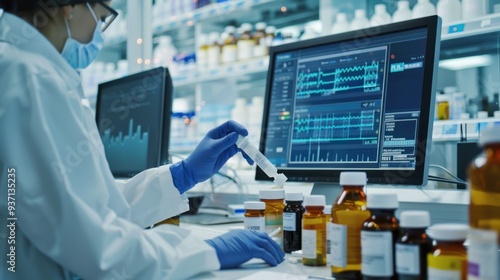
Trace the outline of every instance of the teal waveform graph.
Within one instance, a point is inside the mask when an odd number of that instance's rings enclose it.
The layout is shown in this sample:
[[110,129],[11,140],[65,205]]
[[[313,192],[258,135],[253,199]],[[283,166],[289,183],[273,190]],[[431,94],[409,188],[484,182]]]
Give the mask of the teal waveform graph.
[[297,77],[296,92],[297,98],[308,98],[317,95],[329,95],[353,90],[370,91],[380,91],[380,81],[383,74],[380,70],[378,61],[373,61],[370,63],[366,62],[362,65],[355,65],[351,66],[325,69],[320,68],[316,71],[307,70],[299,72]]

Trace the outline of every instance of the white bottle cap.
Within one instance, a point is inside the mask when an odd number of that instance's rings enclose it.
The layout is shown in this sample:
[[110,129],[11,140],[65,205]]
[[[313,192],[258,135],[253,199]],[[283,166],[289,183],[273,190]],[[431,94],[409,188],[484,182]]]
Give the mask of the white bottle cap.
[[331,215],[332,213],[332,205],[325,205],[324,210],[323,208],[323,213],[326,215]]
[[363,9],[356,9],[355,12],[355,18],[365,18],[366,16],[366,11]]
[[460,115],[460,119],[470,119],[470,117],[469,113],[461,113]]
[[235,26],[226,26],[224,30],[226,33],[230,34],[234,34],[236,30]]
[[272,189],[268,190],[260,190],[259,193],[259,199],[284,199],[285,197],[285,193],[284,189]]
[[354,186],[365,186],[366,184],[367,179],[366,178],[367,176],[365,172],[341,172],[339,182],[340,185],[345,186],[343,185]]
[[477,118],[480,119],[488,118],[488,112],[484,111],[480,111],[478,112],[477,113]]
[[344,13],[338,13],[336,17],[336,21],[339,22],[347,22],[347,15]]
[[281,173],[277,175],[273,181],[276,186],[282,187],[287,180],[288,178],[282,173]]
[[464,224],[435,224],[427,229],[427,233],[432,239],[444,241],[459,241],[464,240],[467,238],[469,230],[469,226]]
[[367,208],[370,209],[397,209],[399,206],[397,195],[393,193],[382,194],[380,193],[374,193],[376,194],[371,194],[367,195]]
[[386,11],[386,5],[384,4],[376,4],[375,7],[375,13],[377,14],[381,13],[385,13]]
[[302,193],[286,193],[285,198],[286,201],[303,201],[304,196],[303,195]]
[[265,203],[260,201],[247,201],[245,202],[244,203],[244,209],[249,210],[265,210]]
[[276,31],[276,27],[274,26],[267,26],[265,30],[266,33],[269,34],[274,34]]
[[500,111],[494,111],[494,116],[495,118],[499,118],[500,116]]
[[410,7],[409,2],[409,1],[404,0],[399,0],[401,1],[398,1],[397,5],[399,10],[400,9],[405,9],[405,10],[409,8]]
[[498,143],[500,143],[500,126],[494,126],[492,127],[488,127],[482,130],[480,134],[479,141],[479,146],[483,146],[487,144]]
[[323,206],[326,204],[326,200],[324,195],[309,195],[304,197],[304,206]]
[[265,22],[257,22],[255,26],[256,30],[265,30],[265,29],[267,25]]
[[244,23],[240,26],[240,30],[243,32],[251,31],[253,27],[252,26],[250,23]]
[[400,227],[403,228],[426,228],[430,226],[430,215],[428,211],[402,211],[400,217]]

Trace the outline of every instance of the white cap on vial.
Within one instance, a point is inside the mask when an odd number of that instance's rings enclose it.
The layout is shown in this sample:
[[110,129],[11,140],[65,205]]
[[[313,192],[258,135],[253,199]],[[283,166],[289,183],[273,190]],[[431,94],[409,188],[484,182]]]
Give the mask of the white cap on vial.
[[402,211],[400,217],[400,227],[403,228],[426,228],[430,226],[430,215],[428,211]]
[[245,202],[244,203],[244,209],[247,210],[265,210],[265,206],[266,206],[264,202],[258,201],[247,201]]
[[301,193],[286,193],[285,198],[286,201],[303,201],[304,195]]
[[324,210],[323,208],[323,213],[326,215],[331,215],[332,213],[332,205],[325,205]]
[[397,209],[399,206],[397,195],[393,193],[381,194],[383,193],[376,193],[374,194],[368,194],[367,197],[367,208],[370,209]]
[[307,195],[309,196],[304,196],[304,206],[324,206],[326,203],[326,199],[324,195]]
[[267,190],[260,190],[259,193],[259,199],[284,199],[285,197],[285,193],[284,189],[271,189]]
[[453,223],[448,224],[436,224],[432,226],[427,229],[427,233],[432,239],[444,241],[460,241],[467,239],[469,230],[469,226],[464,224],[451,224]]
[[341,172],[339,181],[340,185],[345,186],[343,185],[352,186],[366,186],[367,176],[365,172]]
[[483,146],[487,144],[498,143],[500,143],[500,126],[495,126],[491,127],[488,127],[481,131],[480,133],[479,142],[478,142],[480,146]]

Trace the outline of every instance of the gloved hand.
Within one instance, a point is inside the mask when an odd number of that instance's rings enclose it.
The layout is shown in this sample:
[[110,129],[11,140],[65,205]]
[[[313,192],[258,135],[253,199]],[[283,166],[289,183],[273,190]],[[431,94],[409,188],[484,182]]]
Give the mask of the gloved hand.
[[[235,155],[238,151],[236,143],[239,134],[245,136],[249,135],[247,129],[235,121],[229,121],[211,130],[210,130],[187,159],[171,165],[170,168],[174,184],[181,194],[193,187],[197,183],[207,180],[217,172],[227,161],[231,157]],[[242,152],[250,165],[254,163],[247,155]]]
[[260,258],[270,265],[275,266],[283,261],[285,255],[280,246],[265,233],[247,230],[234,230],[212,239],[205,241],[210,245],[215,248],[222,269],[236,267],[244,263],[253,258]]

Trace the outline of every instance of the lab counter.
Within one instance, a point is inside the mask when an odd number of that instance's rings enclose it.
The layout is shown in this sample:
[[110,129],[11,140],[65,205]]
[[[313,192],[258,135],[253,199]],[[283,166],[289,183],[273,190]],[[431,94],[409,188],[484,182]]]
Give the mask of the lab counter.
[[[221,270],[208,273],[199,274],[189,280],[213,279],[224,280],[234,279],[251,280],[274,279],[290,279],[295,280],[318,279],[331,279],[331,274],[330,265],[318,267],[303,266],[300,259],[292,257],[291,254],[286,254],[285,259],[282,263],[275,267],[268,266],[263,260],[257,259],[253,259],[237,268]],[[234,223],[228,224],[203,226],[195,224],[185,223],[181,222],[180,226],[189,229],[195,234],[201,238],[206,239],[211,238],[224,233],[234,228],[243,228],[243,223]],[[294,258],[296,262],[292,261]]]

